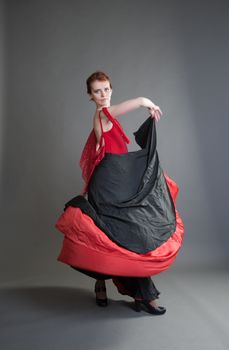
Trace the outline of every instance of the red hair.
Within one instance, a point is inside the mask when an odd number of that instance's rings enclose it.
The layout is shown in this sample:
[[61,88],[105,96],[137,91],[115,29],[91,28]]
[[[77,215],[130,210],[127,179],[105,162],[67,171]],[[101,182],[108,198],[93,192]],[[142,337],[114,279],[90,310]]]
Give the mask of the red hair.
[[97,71],[95,72],[88,77],[86,81],[87,87],[87,93],[90,94],[91,94],[91,83],[97,80],[100,81],[109,81],[111,90],[112,88],[112,87],[109,76],[103,72],[101,71]]

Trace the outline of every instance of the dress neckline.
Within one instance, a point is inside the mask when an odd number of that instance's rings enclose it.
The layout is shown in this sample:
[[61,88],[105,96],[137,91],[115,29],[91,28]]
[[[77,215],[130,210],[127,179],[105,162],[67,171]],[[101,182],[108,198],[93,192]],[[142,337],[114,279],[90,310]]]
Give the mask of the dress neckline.
[[118,120],[111,115],[108,110],[107,107],[103,107],[102,110],[104,113],[113,124],[113,126],[111,130],[112,130],[114,126],[119,130],[121,134],[124,138],[126,142],[127,143],[129,144],[130,143],[130,139],[128,137],[125,133],[121,125]]

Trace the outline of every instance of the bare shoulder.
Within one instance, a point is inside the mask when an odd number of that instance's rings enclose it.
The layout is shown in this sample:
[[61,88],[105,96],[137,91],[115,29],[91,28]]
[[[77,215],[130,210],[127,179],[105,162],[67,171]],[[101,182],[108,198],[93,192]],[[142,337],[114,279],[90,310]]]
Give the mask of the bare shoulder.
[[[114,119],[118,117],[119,116],[116,112],[116,109],[117,105],[111,105],[113,106],[106,107],[106,109],[108,112]],[[100,115],[102,119],[104,122],[103,124],[107,123],[108,125],[111,124],[112,124],[109,120],[109,119],[102,109],[100,111]]]

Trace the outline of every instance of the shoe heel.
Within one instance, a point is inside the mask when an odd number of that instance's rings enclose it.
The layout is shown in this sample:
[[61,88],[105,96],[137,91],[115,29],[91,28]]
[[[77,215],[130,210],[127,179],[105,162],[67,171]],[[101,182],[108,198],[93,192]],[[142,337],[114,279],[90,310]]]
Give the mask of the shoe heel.
[[[97,293],[96,296],[96,304],[99,306],[107,306],[108,302],[107,296],[105,299],[101,299],[97,297]],[[96,283],[94,289],[95,293],[103,291],[104,292],[106,292],[106,287],[104,286],[98,286]]]
[[141,302],[139,300],[135,300],[135,310],[136,312],[140,312],[141,310]]

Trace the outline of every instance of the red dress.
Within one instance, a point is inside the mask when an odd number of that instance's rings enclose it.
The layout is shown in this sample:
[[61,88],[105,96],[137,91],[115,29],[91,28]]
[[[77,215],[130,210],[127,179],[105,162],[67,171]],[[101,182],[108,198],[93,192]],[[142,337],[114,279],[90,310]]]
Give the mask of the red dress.
[[[127,153],[128,149],[126,144],[127,140],[124,136],[124,131],[120,138],[120,131],[112,122],[112,128],[108,131],[104,132],[102,124],[100,115],[99,114],[100,126],[101,124],[102,136],[100,137],[103,137],[105,142],[105,153],[114,153],[118,154]],[[118,121],[116,120],[116,124],[117,122],[121,129],[122,128]],[[114,119],[109,113],[110,119],[111,117],[113,121]],[[107,111],[109,114],[108,110]]]
[[[115,154],[127,153],[128,151],[126,144],[131,142],[124,132],[122,127],[118,120],[112,117],[107,108],[103,108],[104,113],[106,114],[108,118],[113,124],[112,128],[108,132],[104,132],[101,125],[102,132],[102,136],[100,139],[100,147],[98,151],[96,151],[96,146],[97,140],[94,129],[90,133],[83,149],[80,160],[80,165],[82,172],[82,176],[84,180],[85,184],[83,189],[81,193],[83,196],[88,190],[88,185],[91,177],[94,171],[96,166],[98,165],[105,155],[105,153],[117,153]],[[105,141],[105,145],[102,145],[103,137]],[[100,125],[101,123],[101,119],[100,120]]]
[[[145,254],[140,254],[126,249],[112,241],[95,223],[92,218],[82,212],[80,208],[76,208],[69,206],[61,215],[56,224],[56,228],[64,234],[64,239],[62,248],[57,260],[67,264],[73,266],[87,270],[115,276],[119,276],[148,277],[162,272],[169,268],[176,258],[182,244],[184,233],[184,228],[183,223],[177,210],[176,211],[176,229],[170,238],[165,242],[155,249]],[[100,147],[101,150],[97,157],[92,157],[93,163],[87,162],[88,166],[84,168],[87,176],[86,186],[95,167],[102,159],[105,153],[124,153],[128,152],[126,143],[130,142],[118,121],[109,114],[108,110],[105,107],[103,110],[113,124],[112,128],[106,132],[102,132],[100,143],[102,143],[102,136],[105,141],[105,147]],[[166,175],[164,174],[174,205],[179,189],[176,183]],[[93,129],[88,139],[93,141],[86,144],[95,148],[96,142],[96,137]],[[89,168],[90,171],[86,172]]]

